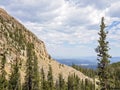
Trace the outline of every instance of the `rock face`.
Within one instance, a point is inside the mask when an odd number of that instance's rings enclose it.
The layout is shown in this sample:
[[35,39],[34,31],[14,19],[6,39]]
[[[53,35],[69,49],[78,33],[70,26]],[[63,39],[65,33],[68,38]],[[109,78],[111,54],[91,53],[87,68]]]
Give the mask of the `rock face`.
[[7,60],[6,67],[5,66],[7,73],[10,73],[10,62],[12,62],[17,58],[22,62],[21,71],[22,76],[22,80],[24,81],[25,69],[25,64],[27,57],[26,52],[27,54],[26,46],[27,48],[26,43],[32,43],[34,45],[34,49],[36,56],[37,54],[39,69],[40,71],[43,66],[46,76],[49,69],[49,65],[51,65],[53,73],[54,80],[57,80],[58,78],[59,73],[62,73],[65,80],[67,80],[68,75],[71,74],[75,74],[79,76],[81,80],[82,78],[83,80],[87,78],[90,79],[90,78],[86,76],[82,73],[76,70],[71,67],[61,64],[51,58],[51,56],[47,53],[44,42],[40,40],[32,33],[28,30],[21,24],[15,19],[11,16],[4,10],[0,8],[0,57],[1,59],[3,53],[6,57],[6,62]]

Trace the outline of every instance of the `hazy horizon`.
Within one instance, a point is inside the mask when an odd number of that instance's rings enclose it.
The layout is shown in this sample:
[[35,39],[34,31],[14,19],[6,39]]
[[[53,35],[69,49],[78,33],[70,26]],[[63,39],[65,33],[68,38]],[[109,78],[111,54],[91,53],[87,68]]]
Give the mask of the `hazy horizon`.
[[[59,57],[55,56],[57,57],[53,57],[51,58],[58,59],[77,59],[90,58],[97,58],[97,56],[86,56],[74,57],[67,57],[57,56]],[[120,58],[120,56],[113,56],[115,57],[110,57],[113,58]]]

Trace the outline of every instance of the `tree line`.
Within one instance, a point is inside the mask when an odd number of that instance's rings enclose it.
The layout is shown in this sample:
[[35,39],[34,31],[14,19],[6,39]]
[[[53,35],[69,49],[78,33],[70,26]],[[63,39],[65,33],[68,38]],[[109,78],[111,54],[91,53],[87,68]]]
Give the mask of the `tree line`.
[[79,77],[74,74],[73,75],[69,75],[67,81],[63,78],[62,73],[59,74],[58,80],[54,81],[52,72],[52,68],[49,64],[49,70],[47,76],[46,76],[43,68],[42,67],[41,72],[39,71],[38,64],[38,59],[34,51],[34,45],[32,43],[28,43],[27,46],[27,58],[25,68],[25,78],[23,83],[21,80],[21,76],[22,78],[21,71],[21,63],[19,59],[19,58],[15,57],[17,58],[13,61],[9,63],[11,63],[10,73],[11,72],[8,76],[7,73],[5,69],[6,59],[6,55],[5,53],[1,55],[0,68],[0,90],[93,90],[94,86],[91,81],[90,81],[87,79],[85,79],[85,81],[79,79]]

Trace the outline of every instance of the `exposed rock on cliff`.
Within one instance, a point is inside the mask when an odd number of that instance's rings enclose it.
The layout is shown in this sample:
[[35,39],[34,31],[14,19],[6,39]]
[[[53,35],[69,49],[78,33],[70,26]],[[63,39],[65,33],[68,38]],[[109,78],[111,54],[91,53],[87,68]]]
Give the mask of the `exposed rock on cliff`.
[[49,65],[51,65],[53,73],[54,80],[58,79],[59,72],[60,73],[62,73],[64,78],[67,80],[68,75],[70,74],[74,74],[78,75],[80,79],[84,79],[86,78],[90,79],[82,73],[76,70],[71,67],[58,63],[57,61],[52,59],[50,55],[47,53],[44,42],[38,39],[33,33],[28,30],[21,24],[15,19],[11,16],[4,10],[0,8],[0,58],[2,58],[3,53],[6,57],[6,62],[7,60],[6,67],[5,66],[7,73],[10,73],[10,67],[11,69],[10,62],[12,62],[17,59],[16,58],[20,61],[22,66],[21,67],[21,75],[23,76],[22,79],[24,82],[25,68],[25,64],[27,57],[27,52],[26,47],[27,49],[27,43],[32,43],[34,46],[34,51],[38,59],[39,71],[43,66],[46,76],[49,69]]

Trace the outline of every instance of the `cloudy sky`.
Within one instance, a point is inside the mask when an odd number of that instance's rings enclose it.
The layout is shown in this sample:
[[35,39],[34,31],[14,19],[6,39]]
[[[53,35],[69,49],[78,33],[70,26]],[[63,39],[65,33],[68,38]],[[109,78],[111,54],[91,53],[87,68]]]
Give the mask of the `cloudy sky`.
[[16,18],[21,22],[31,31],[38,36],[38,38],[44,41],[46,45],[46,47],[49,53],[52,57],[57,58],[74,58],[90,56],[96,56],[96,54],[94,50],[97,46],[98,35],[96,34],[99,32],[99,28],[101,17],[105,16],[105,22],[107,26],[106,30],[110,31],[109,32],[107,40],[111,43],[109,43],[111,49],[109,53],[113,56],[120,56],[120,0],[0,0],[0,7],[1,7],[8,11],[8,13],[15,17]]

